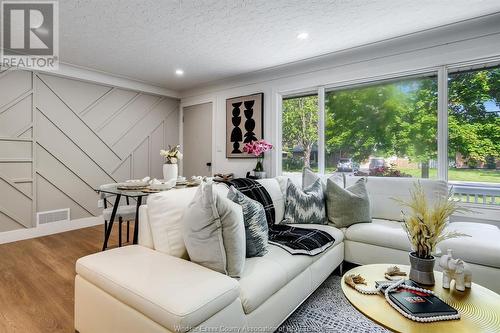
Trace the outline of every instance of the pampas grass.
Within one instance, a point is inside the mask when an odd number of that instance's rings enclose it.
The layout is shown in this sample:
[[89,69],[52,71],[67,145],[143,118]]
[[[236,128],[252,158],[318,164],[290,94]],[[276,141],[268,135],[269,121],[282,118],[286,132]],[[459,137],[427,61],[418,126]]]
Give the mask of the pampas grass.
[[424,190],[420,182],[416,182],[410,193],[410,200],[406,201],[395,198],[402,206],[409,208],[410,212],[406,214],[402,211],[404,219],[403,227],[407,234],[413,250],[418,258],[426,259],[430,259],[435,251],[436,245],[443,240],[453,238],[465,236],[470,236],[465,234],[453,231],[444,231],[448,223],[448,219],[454,212],[466,212],[470,210],[460,207],[458,202],[453,200],[451,190],[447,197],[438,197],[432,206],[427,202]]

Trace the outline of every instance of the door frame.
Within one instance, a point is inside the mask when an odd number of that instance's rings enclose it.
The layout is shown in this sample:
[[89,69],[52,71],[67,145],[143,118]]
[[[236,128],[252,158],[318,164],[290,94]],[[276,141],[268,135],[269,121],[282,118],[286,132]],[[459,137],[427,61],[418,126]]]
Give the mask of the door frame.
[[[211,153],[211,173],[214,174],[216,169],[216,142],[214,132],[214,126],[216,119],[216,110],[217,110],[215,97],[208,98],[202,98],[198,99],[188,102],[181,102],[179,105],[179,143],[181,146],[182,153],[184,148],[183,142],[184,126],[184,113],[183,108],[208,103],[212,103],[212,118],[211,139],[212,150]],[[183,174],[183,161],[181,160],[179,164],[180,174],[184,175]]]

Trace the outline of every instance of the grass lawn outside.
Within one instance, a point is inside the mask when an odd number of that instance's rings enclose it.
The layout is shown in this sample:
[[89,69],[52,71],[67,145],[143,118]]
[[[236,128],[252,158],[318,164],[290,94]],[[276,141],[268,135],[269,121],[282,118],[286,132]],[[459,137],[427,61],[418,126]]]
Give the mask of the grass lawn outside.
[[[484,169],[460,169],[450,168],[448,171],[448,179],[451,181],[476,182],[480,182],[493,183],[500,184],[500,170]],[[400,171],[409,174],[415,178],[419,178],[421,175],[421,170],[417,168],[399,168]],[[431,179],[437,179],[437,169],[429,169],[429,175]],[[301,168],[291,168],[288,170],[282,170],[285,172],[295,172],[299,173],[303,172]],[[327,174],[335,172],[336,168],[327,168],[326,172]],[[312,170],[318,173],[317,167]]]
[[[451,181],[478,182],[500,183],[500,170],[480,169],[460,169],[450,168],[448,171],[448,179]],[[412,175],[412,177],[420,177],[421,173],[420,169],[401,168],[400,170],[405,173]],[[430,178],[437,178],[437,169],[430,169]]]

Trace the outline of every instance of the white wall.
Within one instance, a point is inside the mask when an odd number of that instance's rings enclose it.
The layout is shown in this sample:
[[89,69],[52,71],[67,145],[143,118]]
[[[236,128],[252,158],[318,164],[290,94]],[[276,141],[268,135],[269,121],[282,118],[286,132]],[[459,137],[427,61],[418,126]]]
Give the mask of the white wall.
[[[99,216],[102,212],[97,207],[97,193],[93,190],[102,184],[149,176],[162,178],[162,160],[158,151],[167,145],[177,143],[179,139],[179,100],[157,93],[162,91],[146,85],[110,77],[106,79],[101,72],[93,78],[101,78],[105,83],[65,77],[61,73],[53,74],[18,70],[5,70],[0,72],[0,232],[37,227],[35,217],[36,212],[67,208],[71,210],[71,221]],[[89,71],[83,71],[83,77],[90,78]],[[121,85],[109,85],[110,81]],[[29,235],[37,235],[31,230]]]
[[[330,87],[403,75],[413,74],[424,71],[437,71],[439,66],[461,64],[484,60],[500,59],[500,14],[495,14],[377,43],[303,61],[288,65],[256,72],[181,92],[181,104],[185,106],[213,101],[215,116],[214,117],[213,134],[215,138],[213,172],[233,172],[238,176],[242,176],[254,166],[255,161],[231,159],[225,158],[225,99],[233,97],[260,92],[264,92],[264,137],[279,147],[280,139],[280,94],[290,93],[299,90],[323,86]],[[266,156],[264,168],[274,176],[279,172],[277,159],[279,150],[275,150],[271,156]]]

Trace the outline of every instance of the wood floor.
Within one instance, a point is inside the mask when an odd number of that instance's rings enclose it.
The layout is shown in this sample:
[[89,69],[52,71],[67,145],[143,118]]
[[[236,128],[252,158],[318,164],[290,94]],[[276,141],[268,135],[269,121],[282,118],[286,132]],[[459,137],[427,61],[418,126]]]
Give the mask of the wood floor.
[[[97,226],[38,238],[0,245],[0,333],[7,333],[13,332],[32,333],[74,332],[73,320],[74,316],[74,289],[75,263],[77,259],[83,256],[100,251],[103,243],[103,226]],[[113,233],[110,239],[110,246],[118,243],[117,223],[113,228]],[[125,223],[123,229],[125,235]]]

